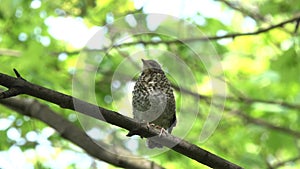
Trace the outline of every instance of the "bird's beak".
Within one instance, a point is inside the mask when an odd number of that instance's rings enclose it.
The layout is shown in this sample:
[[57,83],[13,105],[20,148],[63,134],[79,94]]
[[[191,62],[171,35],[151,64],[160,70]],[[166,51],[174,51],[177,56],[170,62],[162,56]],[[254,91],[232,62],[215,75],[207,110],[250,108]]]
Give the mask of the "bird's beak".
[[144,70],[148,69],[148,65],[149,66],[146,60],[142,59],[141,59],[143,63],[143,70]]
[[147,60],[141,59],[143,63],[144,66],[148,65],[146,61]]

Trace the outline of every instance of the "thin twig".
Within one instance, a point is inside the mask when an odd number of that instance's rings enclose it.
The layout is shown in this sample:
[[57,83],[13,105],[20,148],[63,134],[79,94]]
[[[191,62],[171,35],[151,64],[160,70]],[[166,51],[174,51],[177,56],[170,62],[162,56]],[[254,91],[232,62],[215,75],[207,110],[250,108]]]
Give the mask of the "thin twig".
[[20,57],[22,54],[23,53],[17,50],[10,49],[0,48],[0,55],[9,56]]
[[246,122],[259,125],[259,126],[263,126],[272,130],[278,131],[283,133],[291,135],[297,138],[300,138],[300,132],[287,128],[276,125],[273,124],[266,121],[260,119],[254,118],[241,111],[237,110],[233,110],[227,107],[224,108],[232,114],[237,115],[243,118]]
[[295,162],[300,160],[300,156],[296,157],[293,158],[289,159],[288,159],[284,161],[276,163],[277,164],[272,165],[272,168],[275,168],[273,169],[278,168],[287,164],[288,163],[290,163]]
[[231,8],[236,11],[238,11],[243,14],[243,15],[248,16],[255,20],[266,21],[266,18],[261,15],[260,15],[257,13],[251,12],[248,10],[244,8],[239,4],[238,5],[238,1],[234,2],[232,2],[225,0],[215,0],[218,1],[223,2],[225,4],[230,8]]
[[139,44],[150,45],[155,45],[163,43],[168,45],[169,44],[185,42],[196,42],[203,41],[218,40],[227,38],[231,38],[233,39],[237,37],[245,36],[256,35],[267,32],[273,29],[277,28],[282,27],[287,24],[290,23],[298,21],[300,19],[300,15],[296,17],[292,18],[274,25],[270,26],[266,28],[261,28],[257,30],[252,32],[240,33],[233,33],[221,36],[214,36],[202,37],[198,37],[186,39],[182,39],[178,40],[178,39],[166,41],[146,41],[142,40],[133,42],[125,43],[121,44],[113,45],[113,47],[128,46]]

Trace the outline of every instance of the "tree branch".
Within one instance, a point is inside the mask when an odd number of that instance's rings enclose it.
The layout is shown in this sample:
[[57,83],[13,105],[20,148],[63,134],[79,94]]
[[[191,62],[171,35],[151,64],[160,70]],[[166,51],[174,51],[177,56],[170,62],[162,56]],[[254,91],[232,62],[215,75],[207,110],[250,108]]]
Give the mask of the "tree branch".
[[[173,89],[176,91],[189,95],[204,102],[208,104],[212,104],[217,107],[221,110],[223,110],[223,105],[219,105],[211,102],[213,99],[213,97],[216,97],[221,99],[228,100],[233,102],[240,103],[242,102],[247,105],[255,103],[272,104],[278,105],[284,107],[292,109],[300,110],[300,105],[298,104],[292,104],[287,102],[279,101],[267,100],[251,98],[244,96],[237,96],[235,97],[231,96],[227,96],[225,97],[220,95],[212,96],[204,95],[189,90],[183,87],[180,87],[174,84],[171,84]],[[230,107],[225,107],[225,110],[232,114],[236,114],[248,123],[256,124],[257,125],[276,131],[283,132],[283,133],[298,137],[300,138],[300,132],[284,127],[276,125],[264,120],[254,118],[250,116],[243,112],[229,108]],[[124,74],[123,76],[129,76],[125,74]],[[139,65],[134,65],[137,66]],[[137,79],[132,79],[135,80]]]
[[10,49],[0,48],[0,55],[9,56],[20,57],[22,54],[23,53],[17,50],[14,50]]
[[288,163],[290,163],[295,162],[300,160],[300,156],[296,157],[280,162],[279,162],[273,165],[271,165],[271,168],[273,169],[281,167],[287,164]]
[[[275,125],[266,121],[259,119],[254,118],[241,111],[232,109],[227,107],[223,107],[223,105],[216,105],[215,103],[215,106],[230,112],[232,114],[233,114],[237,115],[241,117],[249,123],[255,124],[261,126],[277,131],[285,133],[291,135],[295,137],[300,138],[300,132],[283,127]],[[275,104],[286,107],[296,109],[300,109],[300,105],[291,104],[286,102],[276,101],[265,100],[259,99],[255,99],[244,97],[240,97],[236,98],[227,96],[226,98],[224,98],[224,99],[237,102],[239,101],[243,101],[245,103],[252,103],[259,102],[269,104]],[[177,87],[178,86],[173,86],[174,89],[179,91],[180,90],[181,92],[192,96],[192,97],[199,98],[209,103],[212,103],[207,101],[212,100],[212,98],[208,96],[202,95],[198,93],[193,92],[186,89]],[[215,96],[217,97],[225,97],[223,96]]]
[[292,18],[274,25],[270,26],[266,28],[261,28],[257,30],[252,32],[240,33],[233,33],[221,36],[214,36],[202,37],[198,37],[187,39],[180,40],[180,41],[176,39],[175,40],[163,41],[143,41],[143,40],[132,42],[115,45],[112,47],[129,46],[138,44],[151,45],[155,45],[163,43],[168,45],[169,44],[185,42],[194,42],[203,41],[218,40],[222,39],[231,38],[233,39],[237,37],[245,36],[256,35],[267,32],[273,29],[277,28],[282,27],[287,24],[290,23],[296,22],[296,25],[300,19],[300,15],[296,17]]
[[[0,73],[0,85],[10,88],[15,86],[11,84],[18,84],[21,88],[22,93],[42,99],[56,104],[64,108],[73,110],[95,118],[109,123],[123,128],[129,130],[131,134],[137,134],[143,137],[159,136],[160,130],[150,127],[150,128],[145,124],[139,123],[134,119],[124,116],[116,112],[100,107],[94,105],[73,97],[36,85],[19,78],[10,77],[10,76]],[[171,135],[171,134],[166,133],[160,137],[155,137],[155,141],[178,152],[199,162],[203,164],[213,168],[227,169],[240,169],[241,167],[234,164],[203,149],[180,138]],[[76,110],[74,105],[76,104]]]
[[[217,95],[214,97],[222,98],[234,102],[241,102],[241,101],[247,104],[257,103],[272,104],[278,105],[284,107],[292,109],[300,110],[300,105],[298,104],[294,104],[282,101],[270,100],[259,99],[246,97],[244,96],[240,96],[234,97],[230,96],[226,96],[226,98],[223,97],[225,96]],[[205,95],[194,92],[191,91],[182,87],[180,89],[178,86],[174,85],[171,86],[177,91],[181,91],[181,92],[194,97],[199,98],[206,101],[212,100],[212,96]]]
[[238,11],[242,14],[246,16],[248,16],[255,20],[266,21],[266,18],[261,15],[260,15],[257,13],[251,12],[243,7],[236,1],[237,2],[232,2],[225,0],[216,0],[214,1],[218,1],[222,2],[230,8],[232,8],[234,10]]
[[[298,30],[300,20],[300,16],[298,16],[293,18],[279,23],[275,25],[270,26],[266,28],[261,28],[253,32],[239,33],[233,33],[221,36],[216,36],[198,37],[186,39],[184,39],[180,41],[175,39],[176,40],[162,41],[146,41],[142,40],[126,43],[111,46],[113,47],[117,47],[130,46],[138,44],[151,45],[158,45],[163,43],[168,45],[169,44],[179,43],[184,42],[192,42],[203,41],[218,40],[222,39],[231,38],[233,39],[237,37],[244,36],[256,35],[267,32],[273,29],[281,27],[289,23],[296,22],[294,31],[292,32],[296,33]],[[78,51],[69,51],[51,52],[51,55],[57,55],[61,53],[65,53],[69,55],[74,55],[79,54],[82,50]],[[86,51],[103,51],[107,49],[108,48],[103,48],[105,49],[83,49]],[[8,53],[7,55],[17,56],[21,56],[20,51],[15,50],[13,51],[17,54],[12,54]],[[1,48],[0,50],[0,56],[1,54]],[[2,49],[5,50],[7,49]]]
[[37,100],[27,99],[20,99],[10,98],[0,100],[0,103],[9,108],[23,115],[35,118],[45,123],[53,128],[64,138],[68,140],[82,148],[89,154],[94,157],[111,164],[116,166],[125,168],[142,169],[161,169],[164,168],[155,163],[144,159],[136,159],[124,156],[125,153],[130,155],[130,152],[122,149],[122,152],[126,151],[124,154],[110,153],[122,148],[114,148],[114,150],[104,143],[103,142],[99,143],[101,146],[95,143],[84,131],[73,124],[64,118],[54,112],[46,105],[41,104]]
[[[273,104],[281,106],[286,108],[300,110],[300,104],[296,104],[287,102],[280,100],[267,100],[255,98],[248,97],[243,95],[244,96],[227,96],[224,98],[224,96],[220,95],[213,95],[213,96],[201,94],[196,92],[190,91],[190,90],[172,83],[171,85],[174,90],[175,88],[175,91],[181,92],[181,93],[189,95],[193,97],[204,101],[208,103],[210,103],[210,102],[213,98],[214,97],[222,99],[225,99],[229,101],[236,102],[238,103],[243,102],[246,104],[260,103],[267,104]],[[113,73],[110,71],[106,72],[101,72],[108,76],[111,76]],[[132,61],[129,62],[131,62],[133,66],[137,67],[139,69],[143,69],[140,67]],[[122,76],[126,76],[126,77],[130,78],[126,73],[122,73]],[[124,54],[120,54],[123,56],[129,59],[131,58],[124,56]],[[131,79],[136,82],[137,78],[136,78]],[[230,85],[227,81],[223,81],[228,85]],[[235,88],[234,88],[235,90],[237,89]]]
[[263,126],[272,130],[278,131],[283,133],[291,135],[297,138],[300,138],[300,132],[283,127],[275,125],[266,121],[260,119],[254,118],[250,116],[247,115],[241,111],[237,110],[231,110],[228,108],[224,108],[229,111],[233,114],[237,115],[243,118],[247,122],[255,124],[262,126]]

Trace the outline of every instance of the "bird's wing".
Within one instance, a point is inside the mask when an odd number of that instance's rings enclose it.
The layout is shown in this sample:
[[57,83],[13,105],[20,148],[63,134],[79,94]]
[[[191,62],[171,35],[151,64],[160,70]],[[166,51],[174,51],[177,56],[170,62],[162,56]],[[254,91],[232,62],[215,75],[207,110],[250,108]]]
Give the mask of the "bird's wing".
[[172,120],[171,126],[167,129],[168,133],[171,133],[173,129],[176,125],[177,123],[176,115],[175,112]]

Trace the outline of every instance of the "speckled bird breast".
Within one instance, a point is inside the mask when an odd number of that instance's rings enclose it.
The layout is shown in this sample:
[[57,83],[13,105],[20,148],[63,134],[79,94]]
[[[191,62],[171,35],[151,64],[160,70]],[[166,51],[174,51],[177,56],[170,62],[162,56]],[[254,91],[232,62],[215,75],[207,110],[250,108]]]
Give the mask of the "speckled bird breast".
[[158,71],[154,72],[149,71],[147,72],[143,72],[137,81],[134,88],[133,93],[133,100],[132,102],[134,119],[135,118],[139,120],[151,123],[167,129],[176,121],[175,111],[176,113],[175,101],[172,88],[168,80],[165,75],[162,71]]

